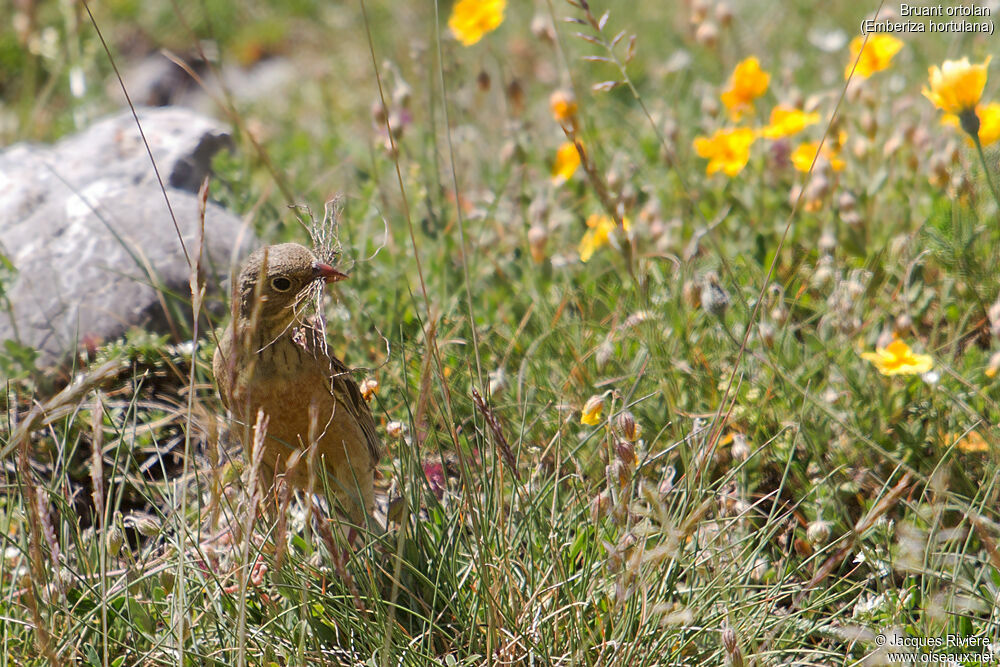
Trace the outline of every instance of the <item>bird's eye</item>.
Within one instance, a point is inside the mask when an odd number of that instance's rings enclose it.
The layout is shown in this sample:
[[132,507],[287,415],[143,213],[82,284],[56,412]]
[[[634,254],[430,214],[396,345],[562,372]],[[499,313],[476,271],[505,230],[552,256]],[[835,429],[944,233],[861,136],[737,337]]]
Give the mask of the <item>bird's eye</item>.
[[282,277],[277,277],[271,280],[271,285],[275,290],[280,292],[284,292],[288,291],[291,287],[291,282],[288,278]]

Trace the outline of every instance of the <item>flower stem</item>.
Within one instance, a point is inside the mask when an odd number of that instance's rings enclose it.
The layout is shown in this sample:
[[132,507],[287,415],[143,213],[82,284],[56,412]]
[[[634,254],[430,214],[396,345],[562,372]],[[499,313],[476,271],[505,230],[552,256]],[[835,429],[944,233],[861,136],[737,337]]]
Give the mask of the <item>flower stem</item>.
[[973,137],[985,174],[987,182],[988,183],[998,207],[1000,211],[1000,192],[994,180],[982,147],[978,134]]

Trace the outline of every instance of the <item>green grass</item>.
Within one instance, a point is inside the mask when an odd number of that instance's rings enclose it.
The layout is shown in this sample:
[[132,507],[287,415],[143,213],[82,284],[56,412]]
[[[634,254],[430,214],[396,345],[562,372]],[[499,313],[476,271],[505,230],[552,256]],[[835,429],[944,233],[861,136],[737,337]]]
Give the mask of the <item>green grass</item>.
[[[86,361],[70,387],[35,370],[30,349],[0,347],[7,417],[0,433],[7,464],[0,513],[4,551],[0,566],[1,664],[186,665],[491,665],[858,664],[879,651],[875,635],[999,637],[998,379],[986,372],[995,351],[997,212],[978,155],[920,94],[929,65],[964,55],[979,63],[992,51],[990,38],[913,36],[885,70],[843,95],[847,47],[823,54],[813,43],[839,29],[846,38],[876,5],[845,3],[816,14],[799,2],[776,21],[770,4],[735,3],[713,46],[697,41],[696,10],[683,3],[613,9],[602,31],[594,30],[601,13],[555,1],[509,7],[501,28],[466,48],[447,34],[448,6],[429,3],[109,3],[91,9],[120,66],[141,46],[190,52],[197,39],[214,39],[225,62],[278,53],[300,65],[301,79],[285,93],[216,112],[239,123],[236,152],[217,158],[210,196],[249,219],[264,241],[309,240],[289,203],[317,211],[338,192],[345,195],[339,237],[351,279],[333,289],[327,312],[332,350],[381,386],[372,408],[388,448],[379,484],[395,499],[392,522],[340,561],[339,535],[298,499],[258,513],[238,474],[248,466],[230,442],[210,374],[215,335],[182,322],[180,341],[134,332]],[[0,27],[0,140],[54,140],[113,107],[103,83],[113,70],[83,7],[42,2],[24,34]],[[823,120],[785,143],[758,140],[739,176],[707,175],[692,140],[730,125],[718,96],[735,64],[753,54],[771,75],[769,90],[740,125],[762,127],[775,103],[801,100]],[[566,135],[549,111],[549,95],[558,88],[574,90],[587,165],[560,187],[550,182],[550,163]],[[934,360],[932,374],[885,377],[859,356],[896,335]],[[845,131],[842,172],[818,167],[811,181],[776,156],[828,131],[828,143]],[[593,214],[628,217],[631,227],[582,263],[577,247]],[[379,113],[381,86],[391,124],[406,120],[390,150]],[[599,424],[581,424],[581,410],[592,395],[605,398]],[[729,297],[729,308],[708,312],[708,274]],[[69,93],[73,69],[89,82],[83,98]],[[554,43],[531,33],[532,20],[552,26]],[[46,29],[67,47],[39,53]],[[642,430],[635,442],[625,439],[626,410]],[[996,144],[985,155],[996,170]]]

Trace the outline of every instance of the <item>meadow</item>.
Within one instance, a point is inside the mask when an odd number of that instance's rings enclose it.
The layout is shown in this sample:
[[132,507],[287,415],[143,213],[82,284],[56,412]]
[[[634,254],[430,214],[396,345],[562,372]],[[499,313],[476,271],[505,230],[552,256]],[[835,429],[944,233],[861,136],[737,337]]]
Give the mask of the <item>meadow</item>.
[[251,490],[213,383],[211,360],[225,317],[205,328],[178,317],[174,336],[137,331],[71,359],[69,374],[36,367],[30,350],[0,346],[6,418],[0,429],[5,474],[0,502],[0,665],[897,665],[891,652],[964,654],[958,665],[1000,658],[1000,296],[1000,95],[992,34],[857,34],[863,19],[891,17],[900,7],[869,2],[816,3],[712,0],[589,4],[581,0],[326,3],[315,1],[27,2],[4,6],[14,20],[0,27],[0,142],[53,141],[118,108],[116,68],[155,52],[214,68],[284,59],[296,66],[296,80],[274,96],[207,95],[214,115],[233,125],[235,148],[215,158],[208,196],[240,215],[263,242],[309,241],[328,201],[338,200],[339,263],[352,277],[328,290],[325,311],[331,349],[358,371],[388,453],[378,468],[385,529],[372,529],[351,549],[308,498],[285,497],[276,511]]

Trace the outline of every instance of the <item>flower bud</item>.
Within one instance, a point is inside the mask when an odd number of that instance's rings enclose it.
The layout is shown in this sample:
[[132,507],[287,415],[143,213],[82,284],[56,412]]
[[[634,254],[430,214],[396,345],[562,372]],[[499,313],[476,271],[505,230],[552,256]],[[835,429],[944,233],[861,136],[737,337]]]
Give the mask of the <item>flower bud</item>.
[[695,34],[695,41],[702,46],[711,49],[717,45],[718,39],[718,29],[714,22],[708,21],[704,21],[697,28]]
[[402,114],[393,111],[389,116],[389,125],[391,134],[394,139],[399,140],[403,135],[406,125],[406,123]]
[[123,534],[117,523],[114,523],[107,528],[106,541],[107,554],[112,557],[117,557],[121,550],[124,540]]
[[619,459],[617,458],[612,460],[610,464],[606,467],[606,475],[609,483],[614,485],[620,490],[625,489],[631,481],[632,475],[630,469]]
[[743,667],[744,663],[743,655],[735,632],[730,626],[725,626],[722,631],[721,637],[728,664],[732,667]]
[[701,104],[701,113],[707,117],[715,117],[720,111],[719,101],[716,95],[706,95],[702,97]]
[[412,95],[412,89],[407,83],[400,82],[393,91],[392,97],[394,105],[395,105],[401,108],[408,108]]
[[384,105],[378,99],[371,104],[371,115],[373,120],[376,125],[380,126],[384,126],[387,116],[387,111]]
[[139,513],[133,513],[125,517],[124,521],[124,525],[135,529],[141,535],[148,538],[157,536],[160,532],[161,528],[160,524],[150,515]]
[[366,378],[360,383],[359,387],[362,397],[366,402],[371,402],[379,389],[379,384],[377,380],[373,378]]
[[631,470],[635,468],[637,460],[634,446],[628,441],[616,439],[614,446],[616,456],[624,465],[627,469]]
[[709,7],[708,6],[708,0],[692,0],[691,5],[691,23],[700,23],[704,21],[707,16]]
[[570,123],[574,122],[578,111],[578,105],[574,96],[570,91],[560,89],[553,92],[549,99],[550,109],[554,119],[560,123]]
[[723,0],[716,5],[715,13],[715,17],[721,26],[725,27],[729,27],[733,19],[733,10],[730,4]]
[[551,23],[545,15],[539,14],[533,17],[530,26],[530,30],[533,36],[540,41],[551,44],[555,42],[555,32]]
[[878,121],[876,115],[870,110],[866,110],[861,113],[860,123],[862,130],[870,139],[874,139],[878,129]]
[[481,92],[486,92],[490,89],[491,85],[491,79],[489,73],[485,69],[481,69],[476,78],[477,86]]
[[529,229],[527,235],[530,253],[533,261],[537,264],[543,263],[547,257],[545,251],[548,239],[548,232],[543,226],[535,224]]
[[808,541],[816,546],[823,546],[828,540],[831,533],[830,523],[826,521],[821,521],[817,520],[808,524],[806,534]]
[[519,116],[523,113],[525,104],[524,97],[524,90],[518,79],[513,78],[506,88],[506,94],[510,107],[511,112],[515,117]]
[[171,593],[174,587],[175,581],[175,572],[170,568],[165,568],[159,572],[161,573],[159,577],[161,586],[167,594]]
[[625,440],[632,443],[636,442],[641,435],[641,428],[636,421],[634,415],[629,411],[624,411],[618,415],[616,422],[617,426]]
[[604,400],[602,395],[594,395],[587,400],[581,412],[581,424],[593,426],[599,424],[604,405]]

